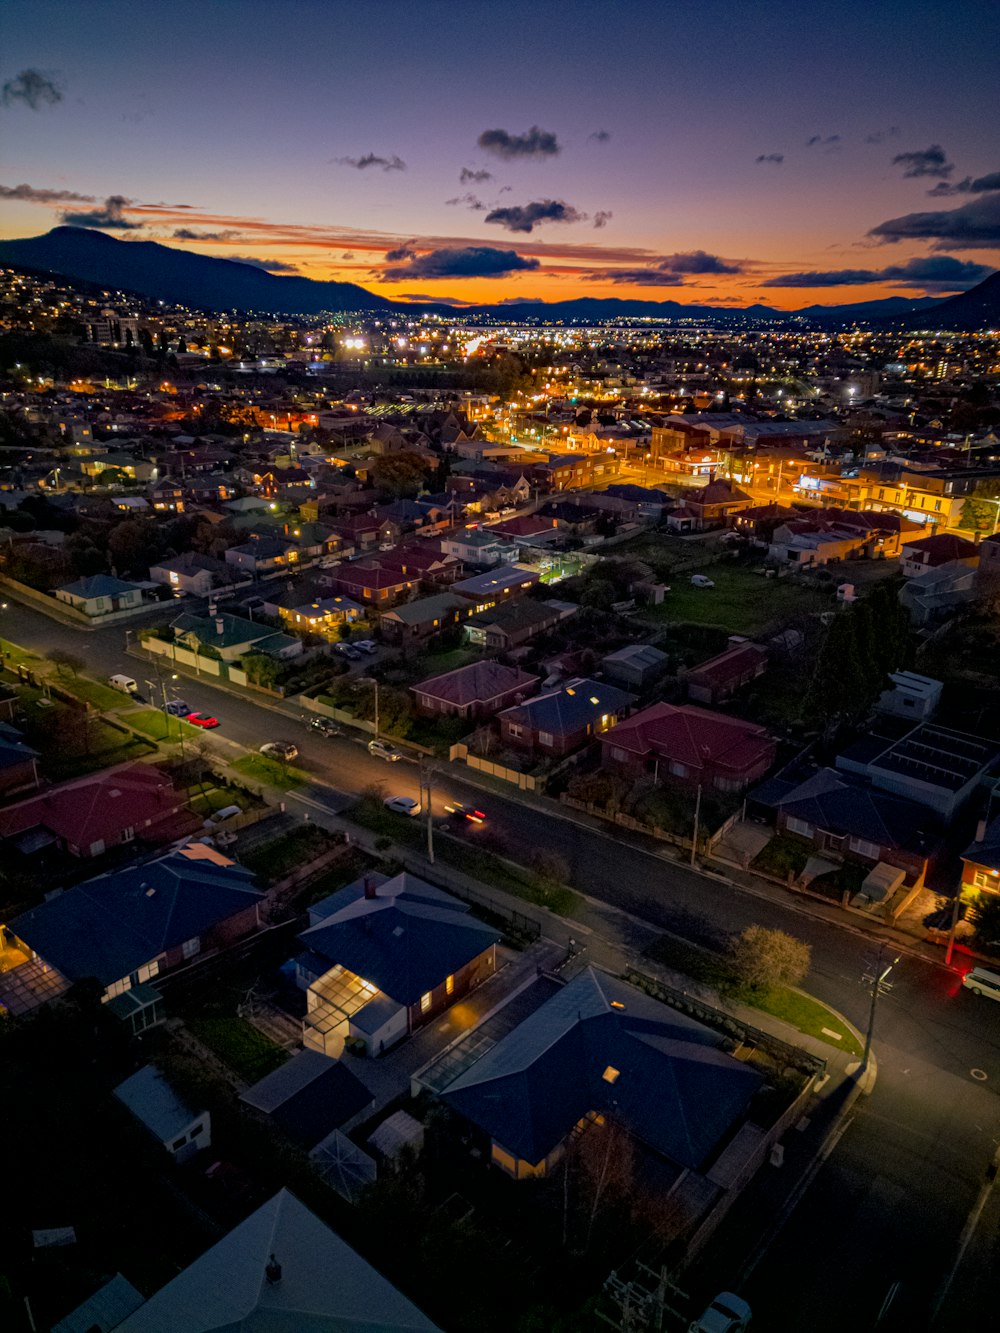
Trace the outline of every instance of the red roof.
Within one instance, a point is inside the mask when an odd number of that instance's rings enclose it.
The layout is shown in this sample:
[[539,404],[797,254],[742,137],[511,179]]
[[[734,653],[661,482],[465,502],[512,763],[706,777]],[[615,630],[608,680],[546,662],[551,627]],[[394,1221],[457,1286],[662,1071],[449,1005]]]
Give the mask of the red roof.
[[68,844],[87,849],[99,840],[109,845],[119,842],[124,831],[132,827],[137,831],[174,815],[184,805],[184,798],[161,770],[151,765],[139,763],[116,769],[60,786],[0,811],[0,838],[9,838],[40,825]]
[[773,743],[762,726],[695,706],[657,703],[621,723],[601,739],[605,745],[643,757],[652,755],[696,770],[708,767],[741,773],[750,769],[773,752]]
[[747,642],[735,645],[724,652],[696,666],[687,673],[686,678],[688,682],[702,683],[716,687],[723,686],[732,681],[738,681],[746,671],[755,670],[759,664],[767,659],[767,649],[755,643]]
[[692,493],[688,498],[688,503],[701,508],[712,505],[732,503],[750,503],[750,496],[740,490],[729,481],[720,479],[709,482],[706,486]]
[[952,533],[941,533],[905,543],[904,554],[909,557],[919,556],[923,564],[932,567],[954,560],[964,560],[978,558],[980,553],[977,545]]
[[524,515],[514,517],[503,523],[492,526],[488,531],[511,537],[528,537],[542,533],[558,526],[557,520],[553,518],[546,519],[535,515]]
[[415,694],[430,696],[457,706],[466,706],[472,703],[488,703],[514,691],[530,694],[540,677],[490,660],[475,662],[421,682],[411,688]]

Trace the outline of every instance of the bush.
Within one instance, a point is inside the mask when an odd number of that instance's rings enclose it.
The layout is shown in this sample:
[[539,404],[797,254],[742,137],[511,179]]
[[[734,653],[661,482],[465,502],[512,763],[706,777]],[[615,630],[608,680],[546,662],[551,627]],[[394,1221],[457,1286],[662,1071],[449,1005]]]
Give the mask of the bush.
[[797,986],[805,977],[809,969],[811,958],[811,947],[782,931],[754,925],[746,928],[730,945],[729,951],[735,975],[742,984],[753,991],[783,986]]

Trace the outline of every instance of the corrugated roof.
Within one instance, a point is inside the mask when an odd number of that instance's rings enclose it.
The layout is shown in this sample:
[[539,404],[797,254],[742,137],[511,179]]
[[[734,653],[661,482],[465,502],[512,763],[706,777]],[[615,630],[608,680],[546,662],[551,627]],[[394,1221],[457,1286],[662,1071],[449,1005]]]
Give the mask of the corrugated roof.
[[114,1089],[114,1094],[133,1115],[161,1141],[166,1142],[184,1133],[199,1116],[174,1090],[161,1071],[151,1064],[144,1066]]

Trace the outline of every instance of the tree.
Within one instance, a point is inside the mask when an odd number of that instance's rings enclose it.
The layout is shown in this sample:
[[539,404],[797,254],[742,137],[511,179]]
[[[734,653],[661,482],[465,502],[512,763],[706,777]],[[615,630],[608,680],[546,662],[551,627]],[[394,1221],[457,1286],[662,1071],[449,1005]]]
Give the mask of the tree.
[[991,533],[995,530],[1000,514],[1000,505],[994,502],[993,497],[984,493],[984,487],[978,486],[974,494],[968,497],[963,503],[960,521],[962,528],[975,532]]
[[249,653],[243,657],[242,663],[249,682],[267,688],[274,688],[278,676],[279,668],[278,661],[264,653]]
[[86,664],[84,659],[69,651],[57,648],[53,648],[46,655],[48,660],[56,666],[58,676],[63,676],[68,672],[76,677]]
[[432,466],[420,455],[408,452],[399,452],[378,457],[372,465],[371,472],[372,480],[379,491],[394,498],[415,494],[424,481]]
[[161,557],[163,548],[160,533],[154,523],[139,519],[126,519],[111,530],[107,538],[108,551],[115,566],[120,572],[147,568]]
[[849,610],[836,614],[828,629],[818,655],[803,707],[803,713],[808,718],[834,724],[858,716],[866,710],[871,699],[870,687],[862,667],[855,631],[855,621]]
[[966,914],[966,918],[973,927],[978,946],[994,949],[1000,947],[1000,893],[979,893],[970,899]]
[[811,960],[811,947],[783,931],[755,925],[746,928],[730,945],[729,951],[735,976],[748,989],[765,989],[773,987],[798,985],[808,973]]

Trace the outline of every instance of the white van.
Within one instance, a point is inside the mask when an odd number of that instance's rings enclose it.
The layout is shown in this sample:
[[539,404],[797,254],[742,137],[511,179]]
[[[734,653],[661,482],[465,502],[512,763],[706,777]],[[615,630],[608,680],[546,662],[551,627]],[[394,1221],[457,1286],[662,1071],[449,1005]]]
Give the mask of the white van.
[[137,681],[127,676],[120,674],[109,676],[109,682],[110,686],[126,694],[133,695],[138,693]]
[[983,968],[976,967],[963,977],[962,984],[976,995],[984,995],[995,1000],[1000,1000],[1000,975]]

